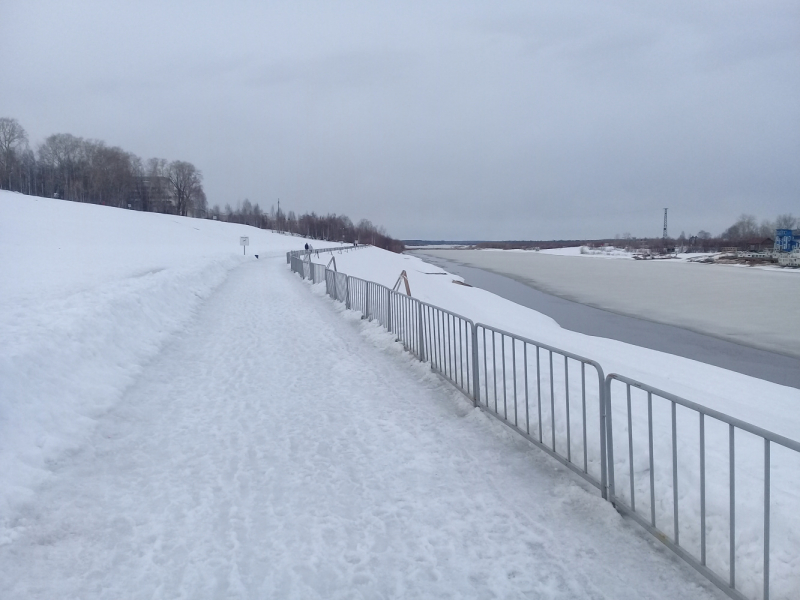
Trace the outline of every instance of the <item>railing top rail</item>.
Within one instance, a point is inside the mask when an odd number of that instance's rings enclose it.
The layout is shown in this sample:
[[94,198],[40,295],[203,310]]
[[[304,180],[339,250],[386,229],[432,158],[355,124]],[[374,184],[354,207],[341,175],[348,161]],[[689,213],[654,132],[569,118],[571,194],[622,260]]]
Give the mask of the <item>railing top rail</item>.
[[292,255],[295,256],[303,255],[309,253],[322,253],[343,250],[358,249],[367,247],[371,246],[368,244],[360,244],[357,246],[340,246],[315,249],[307,251],[303,249],[299,250],[292,250],[288,252]]
[[740,429],[761,437],[800,453],[800,442],[788,438],[715,410],[630,378],[616,373],[610,373],[606,378],[608,385],[613,379],[651,393],[670,401],[736,427]]
[[483,328],[518,340],[573,359],[594,366],[597,370],[601,378],[605,378],[603,370],[600,364],[596,361],[583,356],[536,341],[513,333],[481,323],[475,323],[476,328]]
[[395,291],[379,283],[363,279],[353,276],[347,276],[354,280],[378,286],[383,289],[387,290],[404,298],[408,298],[413,301],[418,302],[422,305],[442,312],[463,320],[463,321],[474,325],[474,323],[471,319],[459,314],[440,307],[406,295]]

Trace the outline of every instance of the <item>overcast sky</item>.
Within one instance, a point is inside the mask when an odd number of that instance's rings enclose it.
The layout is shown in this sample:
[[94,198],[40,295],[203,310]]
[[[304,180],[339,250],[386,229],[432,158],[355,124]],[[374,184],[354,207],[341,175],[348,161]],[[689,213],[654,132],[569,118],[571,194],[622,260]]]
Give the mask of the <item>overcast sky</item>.
[[52,133],[65,133],[102,140],[143,157],[189,160],[202,171],[209,204],[234,204],[247,198],[267,209],[280,198],[282,209],[366,217],[398,238],[459,239],[549,239],[661,235],[663,208],[669,206],[670,234],[723,231],[741,212],[772,219],[781,212],[800,216],[800,4],[795,0],[627,0],[358,2],[180,1],[0,0],[0,116],[18,118],[34,147]]

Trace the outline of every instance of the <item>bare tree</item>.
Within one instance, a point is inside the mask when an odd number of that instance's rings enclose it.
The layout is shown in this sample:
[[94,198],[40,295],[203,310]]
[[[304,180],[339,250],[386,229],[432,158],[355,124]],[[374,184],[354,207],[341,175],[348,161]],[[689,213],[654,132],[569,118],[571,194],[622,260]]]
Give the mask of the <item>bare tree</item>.
[[55,134],[48,137],[38,150],[39,158],[43,168],[45,195],[79,201],[86,199],[80,196],[81,186],[76,184],[81,170],[81,163],[83,158],[83,139],[69,134]]
[[782,214],[777,216],[775,223],[775,229],[794,229],[798,227],[798,219],[794,217],[791,213],[786,214]]
[[[0,118],[0,189],[12,189],[11,185],[12,175],[15,171],[19,171],[21,154],[26,149],[28,141],[26,131],[15,118]],[[19,189],[19,181],[16,187]]]
[[721,238],[728,240],[740,240],[758,237],[760,231],[755,216],[746,214],[742,214],[736,222],[721,234]]
[[[201,198],[202,188],[202,174],[190,163],[183,161],[171,161],[167,167],[166,172],[166,176],[170,184],[176,206],[177,214],[186,216],[193,204]],[[205,200],[205,195],[202,193],[202,199]]]

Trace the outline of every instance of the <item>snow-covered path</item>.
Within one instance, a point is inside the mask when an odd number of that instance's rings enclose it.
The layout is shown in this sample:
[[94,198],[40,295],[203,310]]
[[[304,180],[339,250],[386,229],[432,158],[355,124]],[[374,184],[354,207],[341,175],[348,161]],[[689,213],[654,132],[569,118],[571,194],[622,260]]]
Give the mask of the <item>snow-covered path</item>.
[[397,348],[373,325],[354,319],[291,274],[281,259],[242,264],[201,307],[189,328],[177,335],[145,369],[115,408],[99,418],[91,444],[49,466],[53,476],[11,525],[16,537],[0,548],[0,598],[496,598],[718,598],[723,597],[690,569],[624,521],[610,507],[539,452],[508,433]]

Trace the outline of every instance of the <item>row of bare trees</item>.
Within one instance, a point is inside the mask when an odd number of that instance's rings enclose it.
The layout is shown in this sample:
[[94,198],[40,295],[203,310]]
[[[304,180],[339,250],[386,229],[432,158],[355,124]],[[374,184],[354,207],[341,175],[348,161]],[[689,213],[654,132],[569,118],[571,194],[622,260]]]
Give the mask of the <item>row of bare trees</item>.
[[0,118],[0,189],[18,191],[26,194],[149,211],[205,217],[207,203],[202,184],[202,173],[189,162],[153,158],[146,161],[118,147],[109,147],[102,141],[86,139],[69,134],[55,134],[50,136],[34,150],[29,146],[27,133],[15,118]]
[[389,236],[384,228],[373,225],[371,221],[362,218],[355,226],[349,217],[335,214],[319,215],[314,212],[297,215],[291,210],[287,213],[282,210],[279,202],[277,209],[273,206],[267,211],[262,210],[258,203],[253,203],[246,199],[234,209],[227,203],[223,210],[216,204],[209,212],[210,217],[221,221],[239,223],[306,237],[312,239],[340,242],[369,244],[395,252],[401,252],[405,249],[403,243]]
[[355,226],[347,216],[332,214],[323,216],[313,213],[296,216],[292,210],[286,214],[279,206],[265,213],[258,205],[246,200],[234,209],[228,204],[223,211],[216,205],[209,212],[202,184],[202,173],[189,162],[152,158],[145,161],[133,154],[96,140],[89,140],[68,134],[52,134],[34,150],[30,148],[27,133],[16,119],[0,117],[0,188],[34,195],[148,211],[209,218],[255,226],[322,240],[368,243],[398,252],[402,251],[403,244],[389,236],[382,227],[375,227],[369,220],[362,220]]
[[798,227],[800,224],[797,219],[791,214],[780,214],[774,221],[764,220],[759,223],[754,215],[742,214],[735,223],[725,230],[720,236],[722,239],[735,241],[746,240],[761,238],[774,237],[776,229],[787,229],[792,230]]

